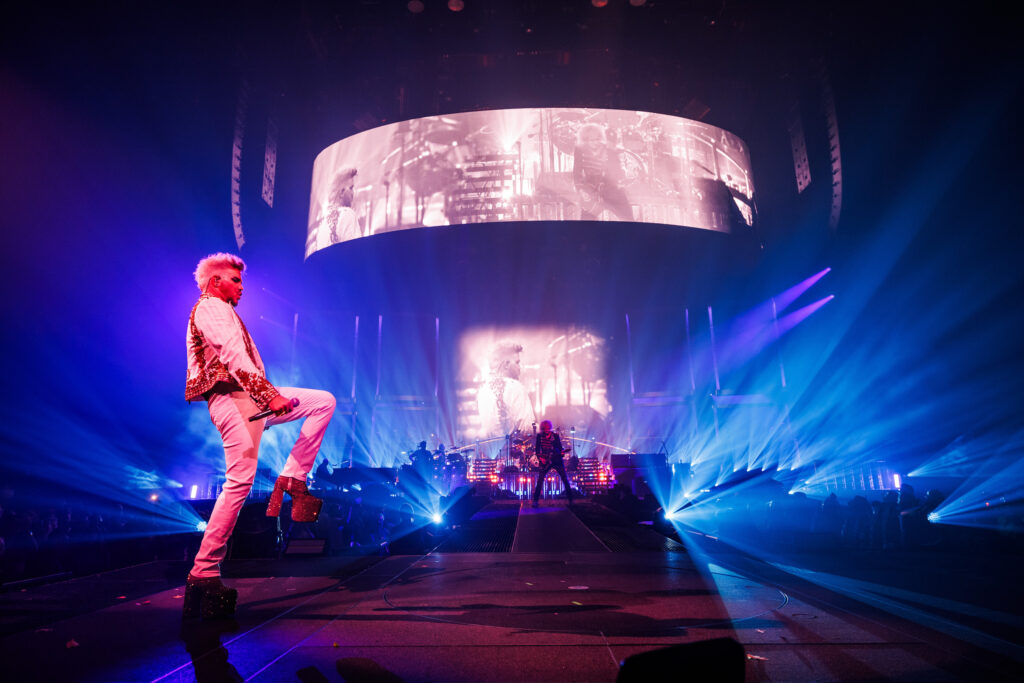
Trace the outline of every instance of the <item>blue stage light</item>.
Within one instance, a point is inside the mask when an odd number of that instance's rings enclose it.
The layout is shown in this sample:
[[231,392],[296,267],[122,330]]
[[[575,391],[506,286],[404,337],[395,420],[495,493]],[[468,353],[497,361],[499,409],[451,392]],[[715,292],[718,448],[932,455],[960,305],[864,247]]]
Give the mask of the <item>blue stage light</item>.
[[443,522],[443,517],[444,516],[439,513],[434,513],[431,518],[434,524],[439,524]]
[[200,532],[204,532],[206,530],[207,526],[207,522],[205,521],[199,521],[196,525],[196,531]]

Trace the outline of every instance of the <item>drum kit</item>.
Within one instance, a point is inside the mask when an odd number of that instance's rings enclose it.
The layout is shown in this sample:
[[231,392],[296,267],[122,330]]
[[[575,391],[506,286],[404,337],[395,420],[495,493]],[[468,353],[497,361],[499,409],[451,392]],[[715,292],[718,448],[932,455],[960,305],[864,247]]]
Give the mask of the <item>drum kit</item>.
[[510,436],[506,447],[507,453],[505,465],[506,469],[515,468],[519,471],[527,471],[532,468],[540,467],[535,451],[535,439],[530,435],[519,431]]
[[464,478],[466,474],[468,459],[472,457],[474,449],[469,447],[456,447],[443,452],[435,453],[432,462],[432,468],[435,476],[449,479],[460,476]]
[[[540,471],[541,462],[536,450],[536,436],[525,432],[516,432],[508,437],[506,445],[499,456],[504,460],[504,470],[521,472]],[[572,436],[567,436],[561,428],[554,430],[560,434],[563,443],[568,445],[573,442]]]
[[[421,461],[403,466],[419,471],[421,477],[439,480],[446,480],[466,477],[472,461],[477,457],[476,444],[465,446],[459,446],[433,453],[429,459],[425,458]],[[505,443],[501,448],[497,457],[493,460],[485,455],[484,460],[500,463],[499,470],[514,471],[538,470],[540,463],[535,452],[535,437],[525,432],[517,432],[502,439]]]
[[417,196],[428,197],[438,192],[445,191],[457,183],[461,175],[458,166],[460,150],[457,145],[462,136],[461,128],[455,120],[443,117],[432,117],[419,122],[419,128],[397,136],[398,144],[385,159],[383,165],[385,176],[392,177],[401,172],[403,181]]
[[550,129],[552,142],[557,150],[566,155],[574,155],[579,130],[584,124],[597,123],[605,129],[609,151],[617,158],[624,179],[621,184],[623,188],[649,189],[660,195],[672,196],[678,193],[678,182],[671,177],[671,173],[664,173],[666,157],[675,157],[682,153],[685,135],[681,131],[675,134],[666,132],[658,115],[641,112],[606,110],[569,109],[557,111],[553,116]]

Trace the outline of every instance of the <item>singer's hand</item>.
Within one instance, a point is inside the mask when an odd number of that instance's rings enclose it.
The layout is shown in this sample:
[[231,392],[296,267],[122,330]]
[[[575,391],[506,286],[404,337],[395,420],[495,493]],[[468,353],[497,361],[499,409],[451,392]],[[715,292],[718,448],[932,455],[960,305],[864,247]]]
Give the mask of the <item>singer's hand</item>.
[[290,400],[278,394],[269,404],[268,409],[272,410],[275,416],[280,416],[289,413],[294,409]]

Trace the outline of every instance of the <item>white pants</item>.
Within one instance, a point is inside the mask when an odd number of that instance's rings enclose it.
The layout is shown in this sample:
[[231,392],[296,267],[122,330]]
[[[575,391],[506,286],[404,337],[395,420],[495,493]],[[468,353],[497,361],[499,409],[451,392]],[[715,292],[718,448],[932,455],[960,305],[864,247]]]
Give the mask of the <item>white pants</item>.
[[286,415],[250,422],[247,418],[262,411],[244,391],[210,395],[208,404],[211,420],[220,432],[224,445],[226,464],[226,481],[213,509],[191,573],[196,579],[219,576],[221,563],[225,557],[227,544],[245,500],[252,486],[257,468],[258,452],[264,427],[305,418],[298,438],[281,472],[282,476],[299,479],[304,481],[316,458],[326,430],[335,408],[335,397],[327,391],[298,388],[278,387],[279,392],[287,399],[299,398],[299,405]]

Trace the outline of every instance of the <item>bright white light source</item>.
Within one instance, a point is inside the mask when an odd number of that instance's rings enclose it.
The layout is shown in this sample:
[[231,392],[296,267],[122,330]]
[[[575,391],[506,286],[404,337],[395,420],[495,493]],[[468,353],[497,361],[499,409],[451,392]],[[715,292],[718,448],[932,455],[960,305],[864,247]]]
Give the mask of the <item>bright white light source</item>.
[[938,514],[934,512],[930,512],[927,516],[928,521],[934,523],[938,522],[939,518]]
[[194,499],[197,497],[198,489],[198,485],[194,483],[191,487],[190,492],[190,499]]
[[901,476],[898,474],[894,474],[893,477],[894,481],[894,485],[896,489],[900,489],[901,487]]
[[196,525],[196,530],[200,532],[202,532],[206,530],[207,526],[207,522],[205,521],[199,521]]
[[440,524],[443,520],[443,516],[439,513],[434,513],[432,516],[432,521],[436,524]]

